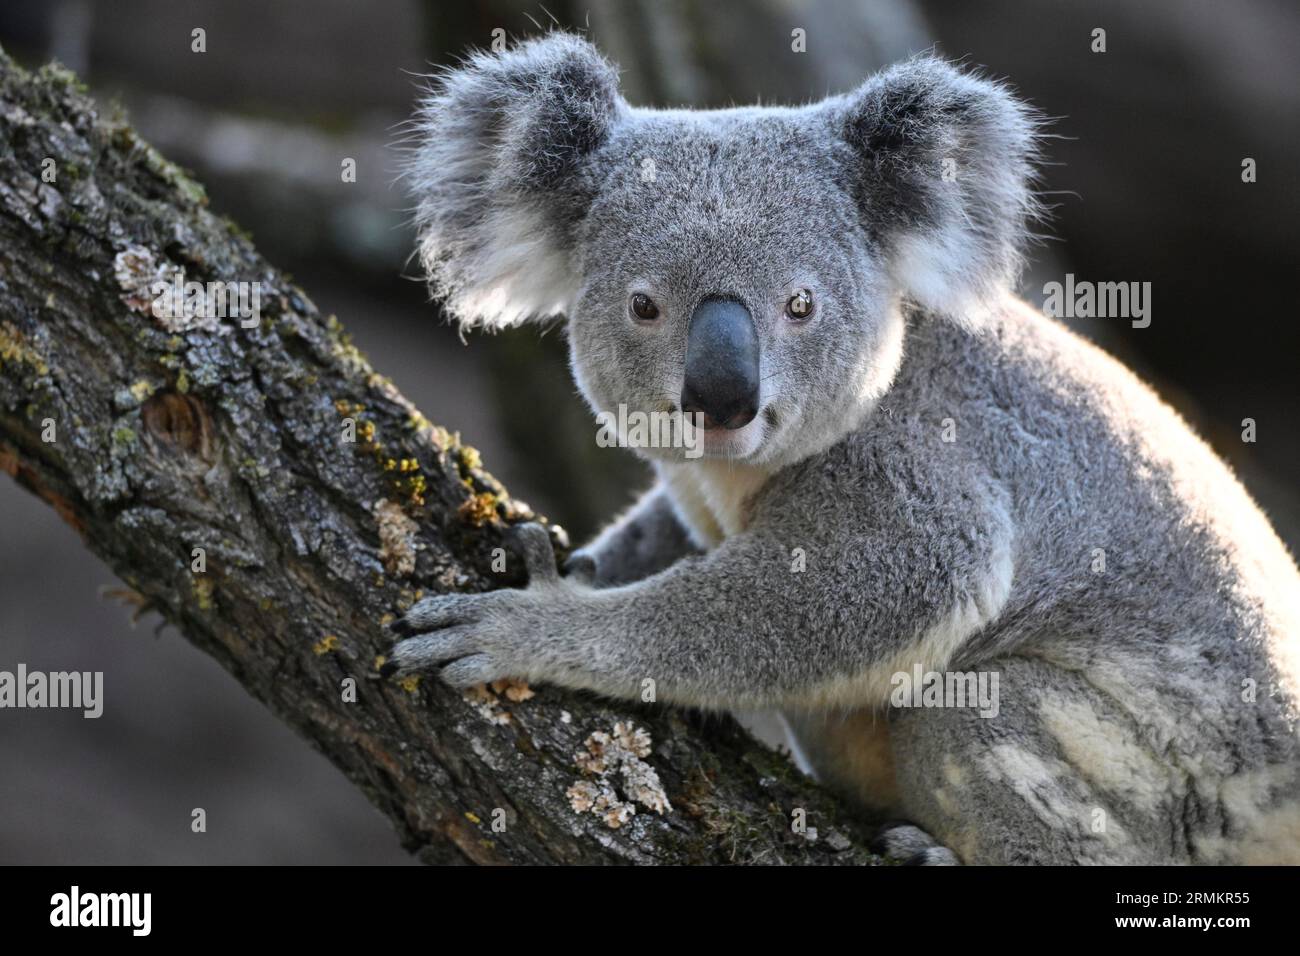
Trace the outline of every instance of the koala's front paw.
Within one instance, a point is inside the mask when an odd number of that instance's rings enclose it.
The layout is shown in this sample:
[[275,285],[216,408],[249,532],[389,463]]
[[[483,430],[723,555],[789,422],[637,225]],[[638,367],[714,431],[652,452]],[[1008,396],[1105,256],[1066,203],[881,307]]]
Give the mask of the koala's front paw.
[[381,672],[383,676],[400,675],[440,669],[441,678],[453,686],[465,687],[513,676],[511,638],[513,630],[507,622],[518,615],[510,606],[510,598],[525,592],[501,591],[482,594],[451,594],[426,598],[412,607],[408,614],[390,626],[394,633],[412,635],[398,642],[390,652]]
[[534,633],[559,580],[549,536],[541,525],[530,523],[512,528],[512,536],[525,562],[530,586],[524,590],[506,589],[484,593],[438,595],[419,601],[401,618],[391,624],[389,629],[405,638],[395,645],[382,669],[383,676],[440,669],[440,678],[459,689],[510,677],[527,677],[529,663],[526,642],[539,636]]

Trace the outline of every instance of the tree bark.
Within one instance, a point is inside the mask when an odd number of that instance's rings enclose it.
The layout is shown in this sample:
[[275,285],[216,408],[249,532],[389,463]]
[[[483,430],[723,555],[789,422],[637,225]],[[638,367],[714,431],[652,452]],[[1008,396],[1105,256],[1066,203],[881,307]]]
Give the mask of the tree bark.
[[[650,706],[634,707],[549,688],[501,686],[463,697],[431,677],[394,684],[377,677],[389,640],[382,625],[424,593],[518,585],[522,561],[506,555],[506,573],[492,572],[509,524],[535,518],[482,468],[473,450],[428,421],[353,347],[335,317],[324,317],[290,279],[262,259],[238,228],[209,211],[202,188],[137,137],[121,117],[102,115],[70,74],[54,66],[29,74],[0,53],[0,467],[51,505],[141,598],[335,764],[393,821],[404,846],[428,863],[867,863],[864,828],[830,796],[728,720]],[[244,329],[237,318],[208,322],[155,315],[149,282],[184,281],[259,283],[260,322]],[[671,810],[634,802],[634,786],[611,765],[604,779],[589,755],[618,724],[644,729]],[[579,781],[608,786],[619,804],[602,812],[576,811],[570,789]],[[559,552],[568,546],[563,531],[551,526]]]

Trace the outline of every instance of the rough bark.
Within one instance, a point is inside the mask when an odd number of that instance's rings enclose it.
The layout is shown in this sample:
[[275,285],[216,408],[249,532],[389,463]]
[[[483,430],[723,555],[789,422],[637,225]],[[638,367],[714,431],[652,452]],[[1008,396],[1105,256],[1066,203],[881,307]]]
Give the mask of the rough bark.
[[[519,585],[512,557],[501,575],[491,565],[509,524],[534,517],[483,470],[474,451],[423,418],[286,276],[263,260],[238,228],[209,211],[202,188],[137,137],[120,117],[102,115],[69,73],[53,67],[29,75],[0,53],[0,467],[50,504],[141,598],[342,770],[393,822],[404,845],[427,862],[522,863],[875,863],[863,846],[865,832],[833,799],[723,717],[702,718],[660,707],[635,708],[543,687],[529,699],[509,688],[465,698],[431,678],[392,684],[376,676],[389,640],[381,625],[424,592]],[[601,814],[575,812],[566,791],[592,774],[574,764],[590,735],[621,723],[646,729],[671,810],[660,815],[645,807],[616,829]],[[197,326],[156,316],[142,288],[181,269],[187,281],[260,282],[261,322],[247,330],[231,319]],[[356,702],[344,700],[349,677],[356,682]],[[348,419],[356,424],[355,442],[345,441]],[[809,833],[793,832],[802,810]]]

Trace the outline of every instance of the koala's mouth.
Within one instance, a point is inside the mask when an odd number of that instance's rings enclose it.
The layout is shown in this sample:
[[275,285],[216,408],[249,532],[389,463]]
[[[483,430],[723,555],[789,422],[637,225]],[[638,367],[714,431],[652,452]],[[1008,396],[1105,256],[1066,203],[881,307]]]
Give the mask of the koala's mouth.
[[[619,413],[605,412],[598,414],[598,421],[603,418],[608,426],[617,425],[617,445],[635,450],[647,458],[673,460],[723,459],[737,461],[753,458],[768,449],[783,418],[772,404],[764,405],[747,424],[737,428],[698,426],[698,420],[682,412],[678,404],[669,399],[653,403],[645,412],[631,411],[627,404],[619,404]],[[604,442],[613,443],[611,436],[606,435]]]
[[758,453],[779,422],[775,410],[768,406],[742,427],[731,429],[719,427],[696,429],[694,435],[698,442],[698,448],[704,458],[723,458],[735,460],[747,459]]

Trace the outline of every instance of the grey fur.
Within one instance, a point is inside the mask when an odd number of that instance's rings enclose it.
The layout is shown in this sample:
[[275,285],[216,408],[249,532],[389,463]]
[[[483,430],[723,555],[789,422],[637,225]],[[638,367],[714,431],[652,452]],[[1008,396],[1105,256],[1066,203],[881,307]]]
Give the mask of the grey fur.
[[910,865],[934,866],[939,865],[955,865],[959,862],[950,849],[936,845],[932,837],[924,831],[913,825],[903,823],[884,825],[873,842],[873,849],[877,852]]
[[[423,247],[435,286],[462,321],[497,326],[548,310],[567,314],[574,374],[593,409],[664,410],[680,393],[686,321],[706,295],[732,295],[748,305],[762,340],[762,411],[752,424],[715,440],[698,462],[676,449],[645,449],[662,480],[635,509],[584,551],[595,577],[557,578],[540,528],[526,554],[533,581],[527,589],[429,598],[412,609],[393,657],[400,671],[436,668],[457,687],[511,675],[638,700],[650,680],[659,700],[711,709],[781,709],[817,773],[870,808],[914,820],[969,862],[1300,862],[1300,767],[1295,724],[1300,688],[1300,573],[1267,521],[1226,467],[1146,386],[1108,356],[1009,297],[1032,204],[1033,116],[1002,87],[925,57],[888,70],[853,93],[807,106],[702,112],[635,110],[613,94],[605,62],[583,41],[552,35],[446,75],[422,115],[438,139],[417,162]],[[989,719],[970,709],[889,707],[892,680],[915,664],[932,671],[993,671],[1001,676],[1001,710]],[[542,298],[529,287],[533,259],[490,220],[502,207],[540,222]],[[792,324],[781,307],[793,288],[813,290],[813,319]],[[662,314],[648,326],[628,319],[629,294],[651,294]],[[955,159],[956,181],[942,179],[946,158]]]
[[635,582],[656,574],[687,555],[699,552],[675,512],[670,495],[663,486],[657,485],[642,496],[635,506],[604,529],[598,537],[570,559],[571,564],[584,558],[592,562],[595,571],[589,577],[589,583],[604,587]]

